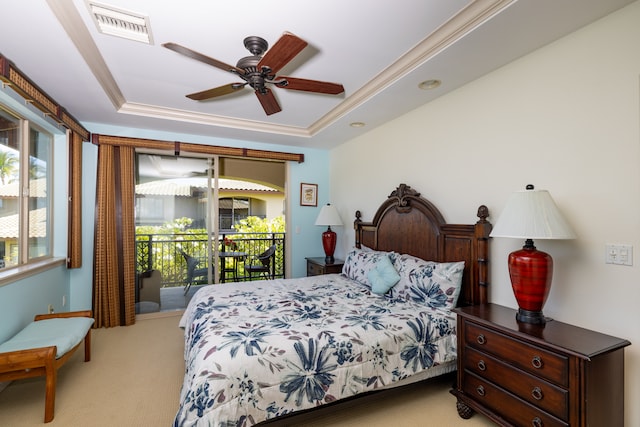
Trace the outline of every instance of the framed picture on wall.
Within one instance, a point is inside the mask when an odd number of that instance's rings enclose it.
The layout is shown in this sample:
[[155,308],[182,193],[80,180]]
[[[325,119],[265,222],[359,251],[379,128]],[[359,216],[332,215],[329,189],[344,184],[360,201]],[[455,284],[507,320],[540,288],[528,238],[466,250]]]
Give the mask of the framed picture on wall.
[[301,183],[300,194],[300,206],[317,206],[317,194],[318,188],[317,184]]

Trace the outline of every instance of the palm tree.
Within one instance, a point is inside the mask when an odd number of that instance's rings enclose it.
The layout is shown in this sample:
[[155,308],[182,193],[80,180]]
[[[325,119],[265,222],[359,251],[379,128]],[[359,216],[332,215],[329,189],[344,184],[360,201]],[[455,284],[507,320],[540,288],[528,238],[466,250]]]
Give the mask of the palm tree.
[[3,186],[7,177],[11,177],[16,171],[16,165],[18,161],[17,157],[11,153],[3,151],[0,151],[0,181]]
[[29,179],[32,180],[46,177],[46,167],[39,163],[41,160],[37,158],[30,156],[29,163]]

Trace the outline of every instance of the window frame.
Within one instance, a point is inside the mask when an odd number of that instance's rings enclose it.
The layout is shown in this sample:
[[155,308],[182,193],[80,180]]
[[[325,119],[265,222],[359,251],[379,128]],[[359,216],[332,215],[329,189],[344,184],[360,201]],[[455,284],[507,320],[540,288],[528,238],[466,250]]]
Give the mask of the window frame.
[[[54,221],[53,204],[54,197],[53,190],[54,135],[43,127],[0,103],[0,109],[2,113],[15,119],[19,130],[17,138],[18,162],[18,183],[17,206],[18,226],[17,241],[18,247],[17,262],[0,269],[0,286],[4,281],[4,277],[13,277],[15,273],[22,275],[32,267],[36,270],[53,262],[57,264],[54,258],[54,246],[53,225]],[[34,144],[45,144],[46,161],[46,170],[44,179],[46,180],[44,208],[46,220],[44,253],[39,256],[31,256],[32,240],[29,236],[32,225],[30,218],[31,211],[37,211],[30,206],[39,198],[30,174],[31,170],[31,139],[35,132],[38,136]],[[42,247],[38,242],[34,247]],[[44,142],[40,141],[44,135]]]

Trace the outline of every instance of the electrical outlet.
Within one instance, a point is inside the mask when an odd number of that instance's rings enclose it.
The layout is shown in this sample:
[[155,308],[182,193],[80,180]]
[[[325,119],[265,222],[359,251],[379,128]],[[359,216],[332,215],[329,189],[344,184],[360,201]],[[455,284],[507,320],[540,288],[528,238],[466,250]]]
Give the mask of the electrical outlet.
[[633,245],[613,244],[607,244],[605,247],[605,262],[608,264],[624,265],[633,266]]
[[62,306],[65,307],[66,307],[66,295],[63,295],[62,298]]
[[49,304],[48,307],[48,312],[49,314],[53,314],[54,312],[54,308],[52,304]]

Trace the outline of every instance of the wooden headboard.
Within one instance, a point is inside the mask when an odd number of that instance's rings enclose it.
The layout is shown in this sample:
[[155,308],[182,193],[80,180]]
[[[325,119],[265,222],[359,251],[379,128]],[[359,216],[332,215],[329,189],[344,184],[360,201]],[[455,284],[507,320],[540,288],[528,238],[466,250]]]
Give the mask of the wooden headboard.
[[436,207],[408,185],[400,184],[379,207],[371,222],[362,222],[360,210],[356,212],[355,229],[355,245],[359,248],[363,245],[376,250],[397,252],[412,255],[425,260],[444,262],[465,261],[462,289],[458,301],[458,306],[474,305],[487,302],[489,237],[493,225],[486,220],[489,215],[487,206],[481,205],[476,213],[480,220],[472,225],[446,224],[442,215]]

